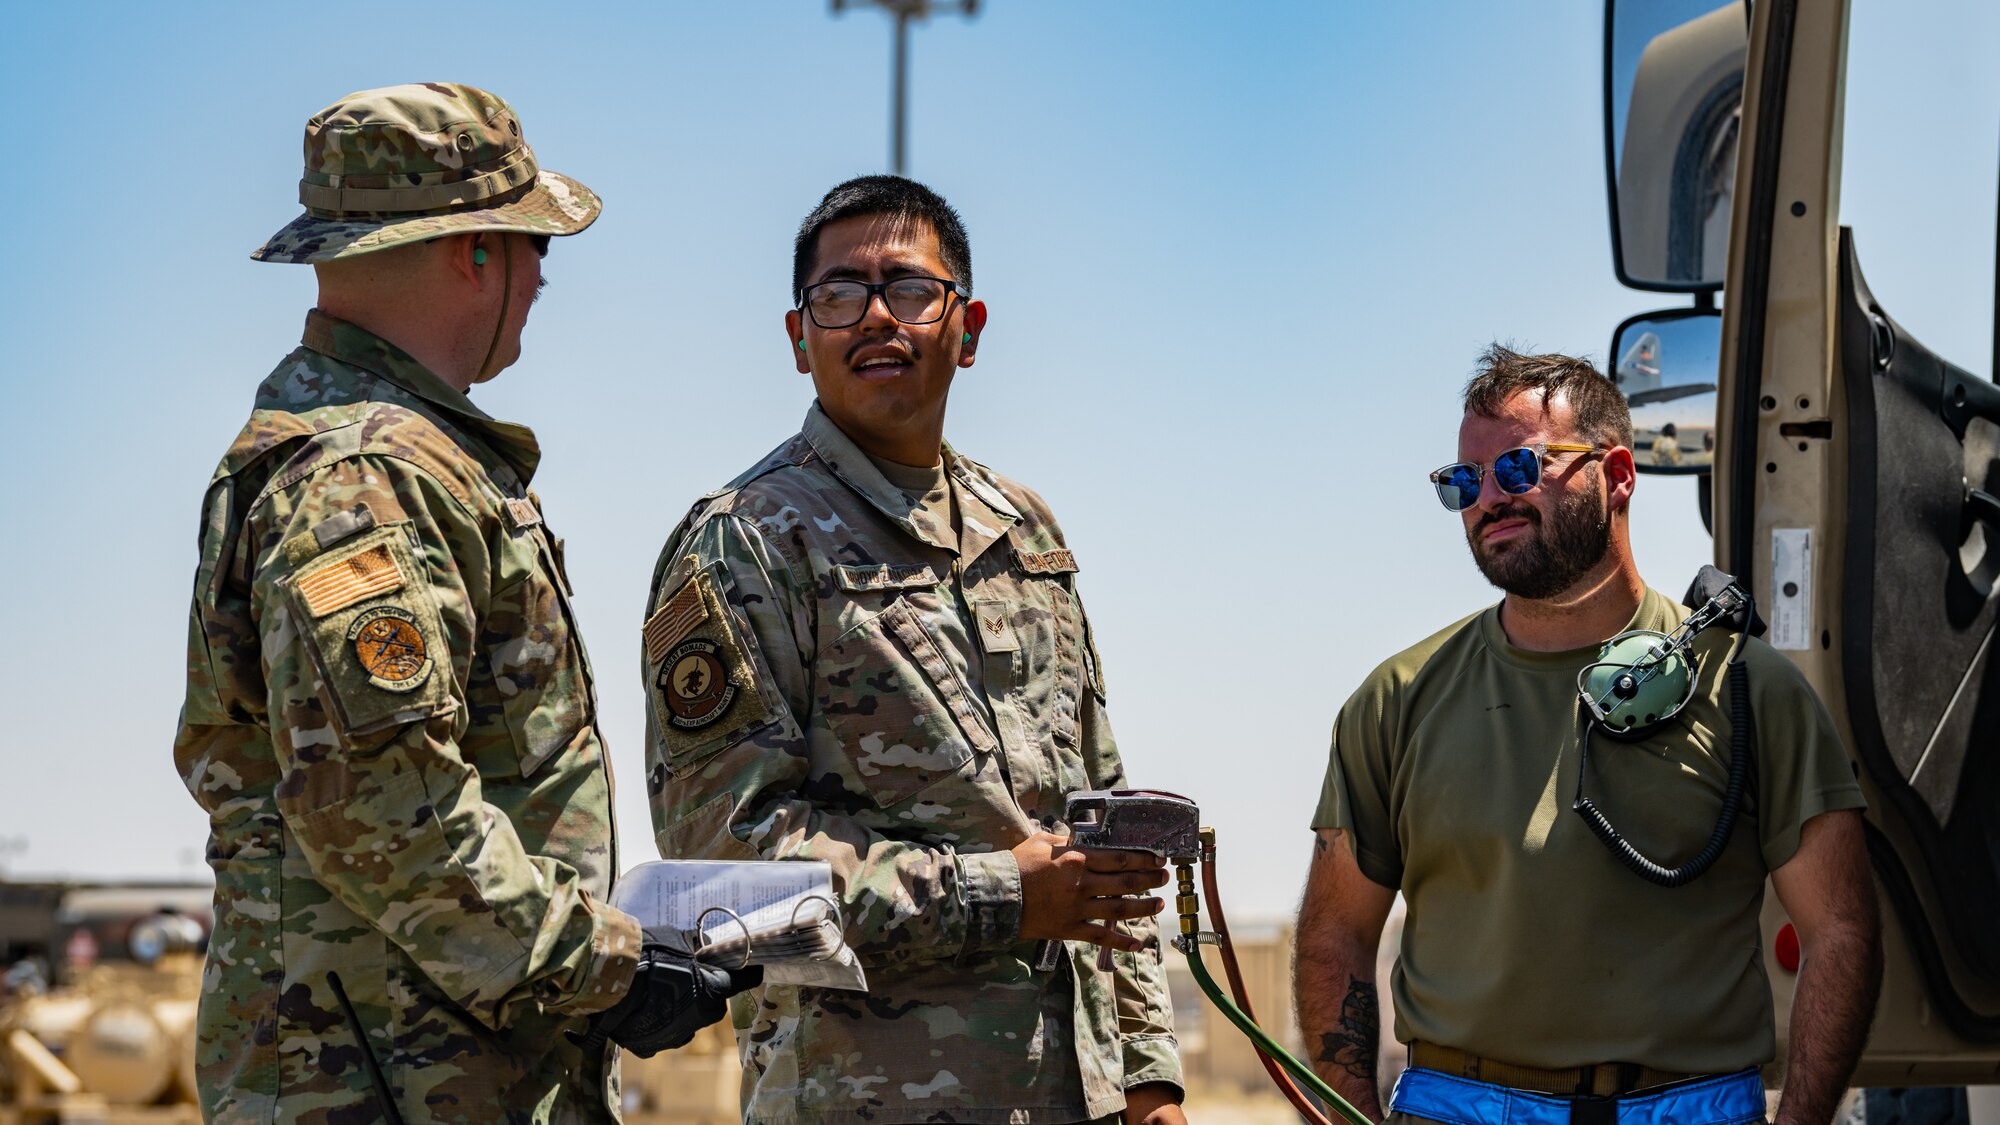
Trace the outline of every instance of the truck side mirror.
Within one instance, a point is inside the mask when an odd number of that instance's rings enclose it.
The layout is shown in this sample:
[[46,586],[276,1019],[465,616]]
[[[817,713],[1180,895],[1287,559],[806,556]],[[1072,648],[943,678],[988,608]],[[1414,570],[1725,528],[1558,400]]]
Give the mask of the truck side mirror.
[[1613,336],[1611,377],[1628,400],[1632,416],[1636,467],[1642,473],[1687,474],[1710,472],[1714,458],[1721,323],[1720,313],[1711,309],[1676,309],[1640,314],[1620,324]]
[[[1606,15],[1605,102],[1606,155],[1614,265],[1620,282],[1633,288],[1663,291],[1700,291],[1718,289],[1724,283],[1748,40],[1748,6],[1741,0],[1695,5],[1661,3],[1657,0],[1611,0]],[[1690,7],[1705,12],[1686,19]]]

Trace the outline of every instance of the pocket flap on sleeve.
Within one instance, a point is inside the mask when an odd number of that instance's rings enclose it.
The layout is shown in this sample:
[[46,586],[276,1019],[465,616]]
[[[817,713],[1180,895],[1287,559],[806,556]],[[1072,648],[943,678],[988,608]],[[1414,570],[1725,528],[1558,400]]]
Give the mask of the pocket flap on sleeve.
[[341,734],[352,738],[450,710],[453,704],[451,662],[443,643],[443,631],[427,574],[412,554],[402,523],[377,528],[345,548],[316,560],[288,580],[292,602],[320,681],[322,699]]
[[648,618],[643,630],[651,701],[659,737],[669,770],[678,773],[776,720],[782,715],[760,675],[760,664],[740,636],[718,592],[720,584],[714,566],[697,571]]

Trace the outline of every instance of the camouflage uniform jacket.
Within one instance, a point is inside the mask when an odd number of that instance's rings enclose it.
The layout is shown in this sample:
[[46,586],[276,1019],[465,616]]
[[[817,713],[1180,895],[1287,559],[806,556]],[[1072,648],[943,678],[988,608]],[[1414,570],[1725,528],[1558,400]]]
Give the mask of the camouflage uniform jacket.
[[636,922],[604,905],[615,870],[609,764],[595,728],[594,687],[570,609],[559,549],[526,486],[539,454],[528,429],[495,421],[405,353],[363,330],[313,312],[304,340],[259,387],[252,417],[216,470],[205,499],[190,629],[188,686],[175,752],[184,783],[210,816],[216,916],[198,1015],[198,1076],[204,1114],[222,1122],[381,1120],[375,1094],[327,977],[338,972],[406,1121],[610,1121],[608,1060],[587,1058],[563,1036],[628,990],[640,941]]
[[745,1120],[759,1122],[1072,1122],[1117,1112],[1130,1085],[1181,1079],[1157,934],[1150,920],[1138,932],[1154,938],[1146,953],[1117,956],[1114,974],[1095,969],[1095,946],[1077,944],[1053,973],[1033,970],[1035,943],[1020,940],[1020,877],[1009,848],[1062,817],[1067,792],[1127,784],[1103,709],[1103,680],[1074,582],[1075,562],[1040,497],[946,448],[944,454],[963,532],[896,489],[815,404],[800,433],[723,490],[703,499],[670,538],[655,575],[645,636],[649,791],[661,852],[671,858],[809,858],[831,863],[848,937],[869,971],[869,994],[772,985],[737,1009],[745,1062]]

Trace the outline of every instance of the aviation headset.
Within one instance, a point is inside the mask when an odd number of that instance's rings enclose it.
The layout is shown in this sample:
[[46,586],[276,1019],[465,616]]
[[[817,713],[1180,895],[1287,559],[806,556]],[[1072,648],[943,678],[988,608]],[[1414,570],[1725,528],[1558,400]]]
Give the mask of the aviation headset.
[[[1695,609],[1670,635],[1650,630],[1631,630],[1605,642],[1596,661],[1584,667],[1577,676],[1579,769],[1572,808],[1623,864],[1643,878],[1665,887],[1680,887],[1705,873],[1720,858],[1733,829],[1750,776],[1753,724],[1743,652],[1748,637],[1764,631],[1750,595],[1730,576],[1711,566],[1703,567],[1683,602]],[[1694,694],[1700,670],[1690,658],[1693,640],[1703,631],[1720,623],[1738,633],[1725,665],[1728,678],[1731,756],[1722,807],[1708,842],[1698,854],[1679,867],[1667,868],[1647,857],[1621,835],[1584,791],[1592,731],[1629,743],[1647,737],[1678,716]]]

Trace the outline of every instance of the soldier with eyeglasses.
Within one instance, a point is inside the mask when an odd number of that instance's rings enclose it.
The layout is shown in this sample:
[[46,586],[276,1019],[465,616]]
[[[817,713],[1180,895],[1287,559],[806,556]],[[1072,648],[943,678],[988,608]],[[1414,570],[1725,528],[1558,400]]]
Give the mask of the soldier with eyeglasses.
[[1633,629],[1672,633],[1691,613],[1641,580],[1628,535],[1636,479],[1631,418],[1621,393],[1586,362],[1561,355],[1525,355],[1493,346],[1466,389],[1457,461],[1430,474],[1439,501],[1461,519],[1476,566],[1504,599],[1386,660],[1356,690],[1337,716],[1297,935],[1297,1009],[1316,1070],[1368,1115],[1381,1118],[1375,1070],[1381,1024],[1374,969],[1381,926],[1399,890],[1409,911],[1392,980],[1396,1037],[1411,1049],[1387,1119],[1477,1125],[1576,1125],[1700,1120],[1715,1125],[1765,1120],[1758,1069],[1775,1057],[1772,1005],[1758,923],[1768,875],[1805,951],[1792,1009],[1780,1123],[1822,1125],[1832,1117],[1867,1030],[1881,967],[1875,903],[1862,843],[1862,796],[1831,720],[1796,667],[1763,642],[1744,637],[1750,729],[1732,729],[1733,688],[1722,673],[1733,637],[1721,629],[1694,639],[1692,690],[1675,719],[1625,742],[1602,739],[1589,759],[1590,787],[1615,804],[1626,843],[1687,875],[1717,825],[1733,754],[1749,753],[1747,797],[1714,865],[1677,886],[1640,875],[1569,808],[1582,766],[1577,683],[1606,640]]
[[[1129,784],[1105,716],[1106,684],[1077,587],[1078,561],[1042,498],[943,442],[946,401],[955,374],[974,365],[988,309],[972,296],[969,247],[959,216],[930,189],[897,176],[868,176],[836,186],[804,220],[796,241],[786,348],[817,394],[800,432],[722,489],[702,498],[669,537],[656,570],[644,633],[649,791],[660,848],[667,858],[822,860],[831,864],[847,940],[865,962],[867,995],[769,983],[736,1013],[744,1036],[746,1122],[812,1123],[1182,1121],[1179,1065],[1155,922],[1164,865],[1151,855],[1069,848],[1057,829],[1069,792]],[[1037,969],[1039,942],[1065,942],[1053,971]],[[1094,967],[1099,946],[1114,950],[1111,973]]]

